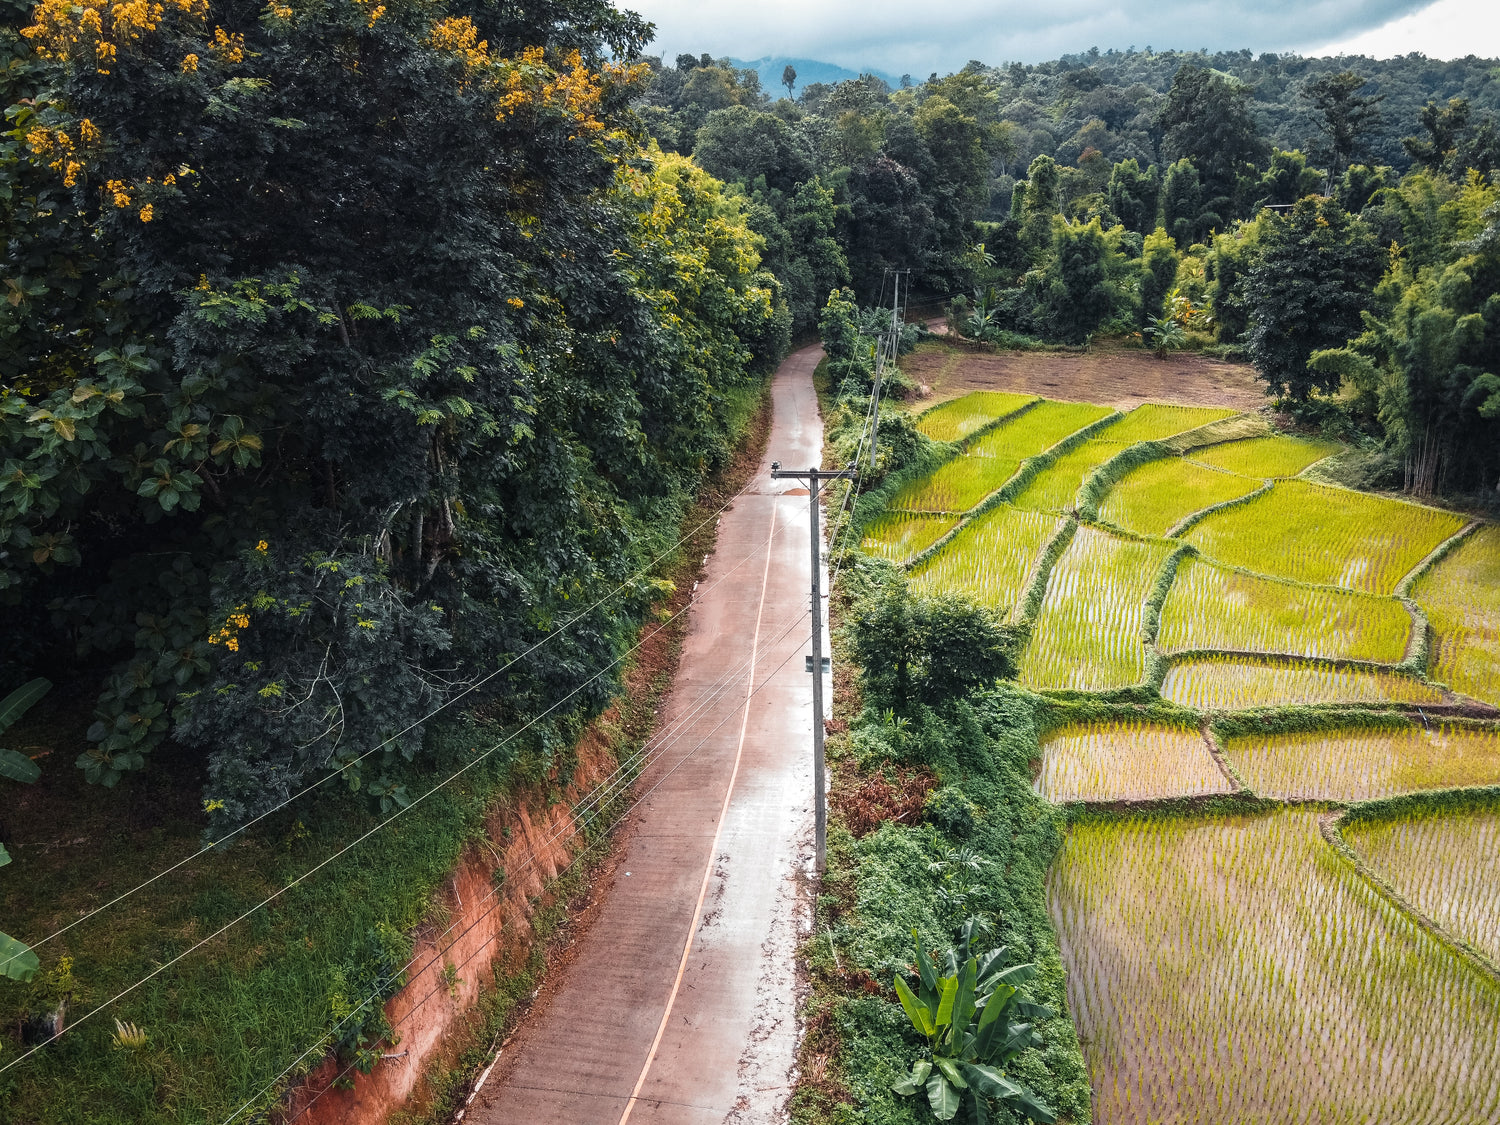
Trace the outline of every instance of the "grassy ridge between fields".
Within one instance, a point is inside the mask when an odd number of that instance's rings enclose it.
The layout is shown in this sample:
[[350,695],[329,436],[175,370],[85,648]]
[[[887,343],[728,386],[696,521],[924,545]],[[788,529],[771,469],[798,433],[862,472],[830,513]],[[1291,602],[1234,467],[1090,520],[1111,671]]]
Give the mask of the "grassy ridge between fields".
[[[621,672],[632,693],[617,697],[606,718],[566,711],[523,732],[483,711],[432,724],[424,769],[408,783],[415,796],[464,767],[468,770],[314,875],[92,1019],[79,1019],[385,820],[366,798],[335,785],[275,816],[38,949],[43,970],[30,985],[0,979],[0,1067],[21,1055],[20,1024],[65,1002],[66,1034],[0,1077],[0,1123],[71,1125],[221,1121],[250,1101],[261,1112],[332,1052],[341,1068],[363,1053],[376,1066],[386,1032],[380,1007],[365,1000],[396,993],[416,935],[447,927],[440,891],[467,848],[498,852],[485,829],[522,805],[541,810],[562,800],[585,734],[613,765],[639,748],[654,726],[657,700],[670,685],[670,667],[639,669],[629,661]],[[34,942],[197,850],[204,821],[193,794],[169,789],[152,773],[129,778],[113,793],[84,785],[70,763],[88,720],[60,691],[7,737],[55,746],[35,789],[5,799],[31,799],[37,811],[7,810],[5,829],[14,861],[2,875],[4,930]],[[469,1064],[535,988],[546,963],[546,941],[567,918],[570,895],[588,883],[585,862],[531,895],[530,944],[491,971],[470,965],[485,981],[480,1003],[462,1019],[459,1039],[413,1112],[418,1120],[447,1110]],[[738,455],[680,522],[686,540],[657,568],[679,591],[655,609],[658,621],[685,600],[700,559],[712,547],[714,513],[754,468],[769,425],[769,382],[728,395]],[[147,1041],[137,1048],[115,1046],[115,1017],[140,1027]],[[598,844],[617,810],[606,807],[584,837]],[[678,621],[669,630],[667,657],[675,661]]]

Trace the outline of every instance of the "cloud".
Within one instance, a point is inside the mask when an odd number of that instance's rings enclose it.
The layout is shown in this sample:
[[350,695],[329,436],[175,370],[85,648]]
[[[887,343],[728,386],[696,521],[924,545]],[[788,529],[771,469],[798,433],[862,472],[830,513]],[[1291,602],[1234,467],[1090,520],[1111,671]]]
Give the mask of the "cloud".
[[[1249,49],[1255,52],[1300,49],[1346,39],[1408,15],[1422,6],[1422,0],[1115,0],[1107,5],[1092,0],[949,0],[942,4],[916,5],[886,0],[616,0],[658,24],[657,40],[651,49],[669,57],[684,51],[747,59],[779,55],[813,58],[855,68],[870,67],[922,77],[932,71],[949,72],[976,58],[991,64],[1012,61],[1034,62],[1097,47]],[[1440,0],[1474,9],[1489,6],[1487,0]]]
[[1371,30],[1339,38],[1310,53],[1320,55],[1360,54],[1378,58],[1388,58],[1418,52],[1437,59],[1461,58],[1473,53],[1481,57],[1500,57],[1500,6],[1473,0],[1438,0],[1420,11],[1404,16]]

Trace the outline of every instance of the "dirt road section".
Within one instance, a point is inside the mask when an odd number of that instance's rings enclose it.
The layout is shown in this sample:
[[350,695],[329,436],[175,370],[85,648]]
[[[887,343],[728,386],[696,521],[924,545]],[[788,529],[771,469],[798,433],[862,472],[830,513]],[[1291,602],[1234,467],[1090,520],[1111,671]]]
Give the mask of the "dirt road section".
[[820,349],[794,352],[774,377],[774,419],[765,465],[724,517],[693,608],[677,680],[665,709],[659,755],[636,786],[644,799],[625,827],[621,857],[598,914],[567,968],[547,986],[466,1113],[464,1125],[621,1125],[697,1125],[783,1121],[795,1063],[797,995],[793,951],[809,914],[803,881],[812,861],[811,684],[807,674],[809,561],[806,492],[768,476],[771,458],[796,468],[820,463],[822,430],[811,379]]
[[912,403],[918,409],[976,390],[1014,391],[1071,401],[1086,401],[1127,410],[1148,401],[1223,406],[1253,412],[1265,406],[1268,400],[1253,368],[1245,364],[1217,362],[1197,354],[1174,354],[1160,360],[1150,353],[1133,349],[1099,347],[1088,353],[1014,352],[990,355],[934,341],[901,359],[901,371],[916,382],[931,387],[932,397]]

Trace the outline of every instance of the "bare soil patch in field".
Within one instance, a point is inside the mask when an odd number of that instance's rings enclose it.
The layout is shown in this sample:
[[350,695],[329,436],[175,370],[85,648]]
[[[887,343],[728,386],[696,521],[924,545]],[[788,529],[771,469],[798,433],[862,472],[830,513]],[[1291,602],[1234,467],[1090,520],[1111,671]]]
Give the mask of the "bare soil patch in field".
[[1163,359],[1136,349],[1100,346],[1087,353],[1019,352],[983,353],[937,341],[927,341],[901,360],[902,371],[917,383],[931,388],[932,394],[913,403],[917,410],[976,390],[1022,392],[1055,399],[1091,402],[1127,410],[1149,401],[1224,406],[1253,413],[1268,402],[1251,365],[1215,361],[1197,354],[1179,354]]

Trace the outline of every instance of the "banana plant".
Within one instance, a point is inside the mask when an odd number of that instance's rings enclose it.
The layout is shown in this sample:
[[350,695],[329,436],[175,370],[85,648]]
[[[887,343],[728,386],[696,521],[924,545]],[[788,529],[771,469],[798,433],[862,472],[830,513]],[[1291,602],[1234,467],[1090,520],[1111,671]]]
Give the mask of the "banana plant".
[[[39,958],[26,944],[0,932],[0,976],[20,981],[30,981],[39,968]],[[11,863],[11,858],[4,846],[0,844],[0,868]]]
[[[45,695],[52,685],[49,680],[38,678],[30,681],[0,700],[0,733],[16,723],[25,712]],[[15,750],[0,748],[0,777],[28,784],[36,781],[40,774],[40,769],[29,757]]]
[[1048,1009],[1025,1000],[1018,989],[1037,972],[1033,964],[1008,965],[1008,950],[1002,946],[977,955],[972,951],[975,940],[985,927],[978,919],[970,918],[959,931],[959,943],[947,952],[942,975],[923,947],[917,929],[913,928],[917,970],[910,984],[899,972],[893,981],[903,1009],[916,1030],[927,1040],[926,1054],[914,1062],[911,1072],[891,1087],[895,1093],[911,1097],[924,1090],[935,1119],[949,1122],[966,1106],[970,1122],[987,1125],[992,1119],[992,1099],[1034,1121],[1050,1124],[1056,1120],[1055,1112],[1003,1073],[1004,1067],[1023,1051],[1042,1042],[1032,1022],[1052,1015]]

